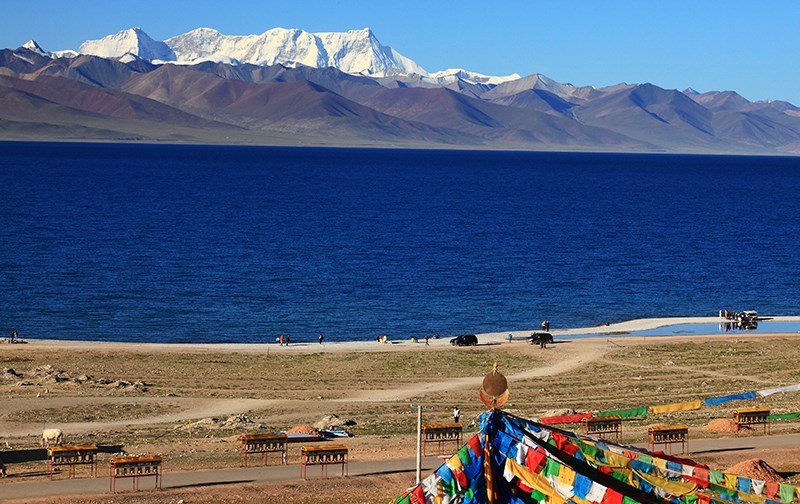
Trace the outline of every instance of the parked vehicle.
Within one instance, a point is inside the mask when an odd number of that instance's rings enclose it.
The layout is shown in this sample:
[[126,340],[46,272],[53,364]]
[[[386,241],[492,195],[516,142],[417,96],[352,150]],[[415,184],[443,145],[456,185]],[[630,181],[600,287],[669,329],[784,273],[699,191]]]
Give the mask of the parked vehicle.
[[530,344],[536,345],[549,344],[553,343],[553,337],[551,333],[547,332],[533,332],[527,339]]
[[474,346],[478,344],[478,340],[476,335],[472,334],[463,334],[455,337],[450,340],[450,344],[456,346]]

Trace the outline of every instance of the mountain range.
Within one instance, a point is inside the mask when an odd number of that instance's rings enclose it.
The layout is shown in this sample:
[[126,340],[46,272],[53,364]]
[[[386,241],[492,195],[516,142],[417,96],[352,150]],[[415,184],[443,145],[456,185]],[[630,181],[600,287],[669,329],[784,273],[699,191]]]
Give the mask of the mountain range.
[[82,44],[77,51],[46,52],[33,40],[18,48],[0,50],[0,140],[82,140],[302,145],[383,146],[403,147],[725,153],[800,154],[800,108],[784,101],[752,102],[732,91],[695,92],[664,89],[653,84],[622,84],[600,88],[559,83],[543,75],[489,76],[457,68],[431,73],[390,47],[383,46],[370,29],[333,33],[314,33],[276,28],[258,35],[230,36],[205,27],[158,42],[137,27]]

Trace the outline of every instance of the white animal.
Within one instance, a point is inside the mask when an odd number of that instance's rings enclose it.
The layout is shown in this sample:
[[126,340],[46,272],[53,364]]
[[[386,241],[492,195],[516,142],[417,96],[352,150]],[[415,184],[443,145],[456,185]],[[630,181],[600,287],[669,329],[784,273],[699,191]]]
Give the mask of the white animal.
[[50,446],[51,442],[56,445],[60,445],[63,439],[63,432],[59,429],[51,428],[49,429],[44,429],[42,433],[41,444],[42,447],[46,446]]

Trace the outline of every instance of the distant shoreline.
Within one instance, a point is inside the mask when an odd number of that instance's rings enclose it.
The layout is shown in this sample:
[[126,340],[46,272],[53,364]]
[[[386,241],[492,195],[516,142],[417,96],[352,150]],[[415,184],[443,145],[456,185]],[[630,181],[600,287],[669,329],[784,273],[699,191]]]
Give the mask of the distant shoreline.
[[[254,352],[281,352],[296,351],[305,352],[401,350],[424,349],[426,344],[424,339],[418,339],[416,343],[409,339],[395,340],[383,345],[374,340],[348,341],[327,341],[322,344],[315,342],[302,342],[292,343],[288,346],[281,346],[274,342],[268,343],[179,343],[157,342],[131,342],[84,340],[22,339],[29,346],[83,350],[94,350],[101,349],[125,351],[135,351],[139,350],[171,352],[219,351]],[[550,330],[556,340],[578,335],[596,335],[596,338],[620,338],[631,337],[627,333],[643,331],[684,324],[716,324],[726,322],[718,317],[666,317],[658,318],[636,319],[617,323],[588,327]],[[506,331],[477,334],[480,345],[494,345],[508,343],[508,335],[512,334],[512,343],[524,343],[525,338],[540,328]],[[746,334],[732,333],[718,334],[667,335],[653,335],[646,338],[691,338],[699,336],[728,338],[742,336],[755,336],[756,334]],[[761,321],[772,322],[800,322],[800,316],[764,316]],[[450,348],[449,337],[428,340],[428,346]],[[759,336],[766,334],[784,334],[781,332],[774,333],[758,333]],[[11,347],[4,341],[0,348]]]
[[610,154],[633,155],[741,157],[800,157],[800,153],[761,151],[732,151],[708,149],[694,149],[689,148],[672,150],[663,148],[655,149],[632,148],[622,149],[612,147],[602,148],[595,146],[536,145],[528,146],[500,145],[461,145],[430,143],[368,142],[333,142],[328,139],[316,142],[288,141],[231,141],[227,142],[179,140],[160,141],[152,139],[135,140],[92,138],[0,138],[0,144],[28,143],[33,144],[71,144],[82,145],[91,144],[104,145],[202,147],[261,148],[310,149],[341,149],[390,150],[476,152],[551,153],[576,154]]

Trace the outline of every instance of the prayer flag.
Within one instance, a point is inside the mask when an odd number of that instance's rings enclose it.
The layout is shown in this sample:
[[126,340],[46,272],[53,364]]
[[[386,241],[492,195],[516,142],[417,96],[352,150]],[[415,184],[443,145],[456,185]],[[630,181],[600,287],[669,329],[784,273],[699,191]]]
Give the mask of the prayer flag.
[[668,404],[655,406],[650,406],[650,411],[653,413],[668,413],[672,412],[693,410],[700,409],[702,405],[702,401],[698,399],[698,400],[675,403]]
[[706,406],[712,406],[735,400],[742,400],[753,399],[757,397],[756,392],[747,392],[743,393],[730,395],[720,397],[708,398],[704,399],[703,401]]

